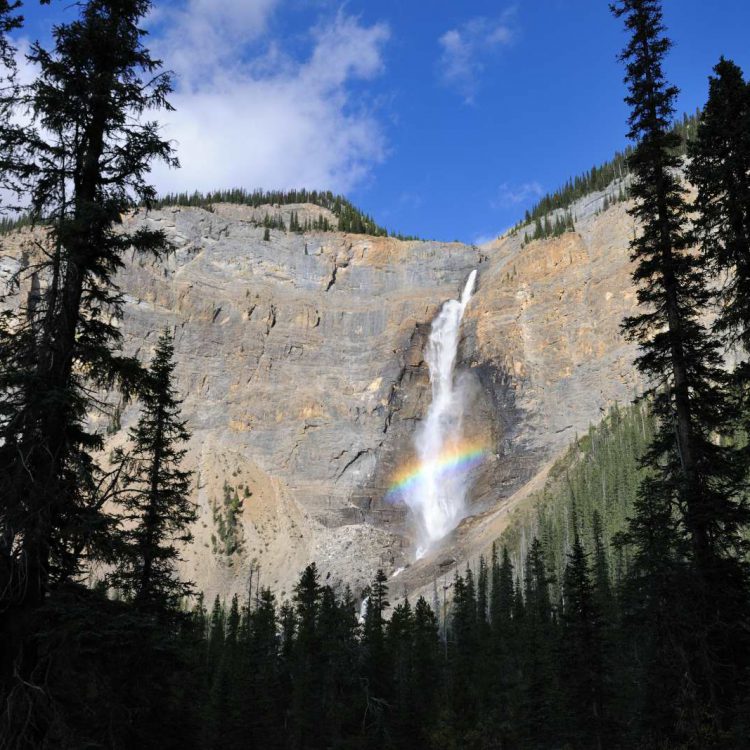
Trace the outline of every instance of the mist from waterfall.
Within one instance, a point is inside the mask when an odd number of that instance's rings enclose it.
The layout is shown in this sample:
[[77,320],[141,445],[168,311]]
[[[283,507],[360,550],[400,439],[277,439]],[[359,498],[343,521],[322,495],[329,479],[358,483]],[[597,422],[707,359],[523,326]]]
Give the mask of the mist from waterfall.
[[462,318],[473,293],[477,273],[474,269],[469,276],[460,298],[446,301],[433,322],[425,357],[428,365],[432,394],[432,400],[425,419],[415,437],[415,447],[420,464],[421,482],[405,497],[417,525],[417,559],[423,556],[431,546],[454,528],[466,513],[467,471],[445,471],[445,465],[451,463],[451,457],[459,457],[463,435],[464,403],[464,390],[456,380],[454,372]]

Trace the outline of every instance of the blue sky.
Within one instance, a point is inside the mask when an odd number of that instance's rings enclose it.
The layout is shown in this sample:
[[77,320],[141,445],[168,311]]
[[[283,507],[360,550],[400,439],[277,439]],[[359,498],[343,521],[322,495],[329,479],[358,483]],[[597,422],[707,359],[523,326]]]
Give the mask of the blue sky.
[[[161,190],[234,187],[319,187],[342,192],[391,229],[426,237],[482,242],[513,224],[540,193],[554,189],[568,177],[608,158],[626,143],[623,72],[615,57],[626,40],[619,21],[610,16],[607,0],[520,0],[514,3],[444,0],[348,0],[177,0],[158,3],[147,23],[153,48],[176,74],[175,113],[164,121],[165,132],[175,140],[183,167],[174,173],[155,167],[153,178]],[[705,100],[708,74],[721,53],[733,59],[750,75],[750,3],[745,0],[664,0],[665,21],[675,44],[666,66],[669,79],[680,87],[679,111],[692,111]],[[49,9],[27,1],[24,39],[47,38],[51,17],[68,18],[74,11],[61,2]]]

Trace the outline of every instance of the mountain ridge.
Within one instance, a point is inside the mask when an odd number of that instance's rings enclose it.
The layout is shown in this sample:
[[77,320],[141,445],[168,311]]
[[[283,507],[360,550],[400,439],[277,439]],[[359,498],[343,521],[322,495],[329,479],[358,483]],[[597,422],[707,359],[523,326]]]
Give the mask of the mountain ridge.
[[[301,568],[313,559],[331,580],[361,590],[379,566],[391,572],[406,566],[398,581],[409,590],[424,588],[441,572],[442,555],[461,560],[474,556],[506,506],[568,445],[574,434],[598,420],[612,402],[629,400],[639,387],[632,361],[634,350],[620,337],[619,322],[634,306],[627,246],[634,225],[622,203],[603,211],[605,193],[582,198],[576,231],[526,244],[518,234],[505,236],[482,247],[328,231],[294,232],[263,228],[264,207],[212,203],[212,210],[177,206],[129,215],[124,222],[164,229],[176,251],[161,262],[132,261],[119,278],[126,300],[123,324],[126,351],[146,360],[159,332],[168,326],[175,334],[177,387],[185,399],[184,414],[193,433],[187,464],[197,472],[193,498],[201,509],[193,546],[185,550],[183,573],[210,596],[244,591],[253,570],[284,599]],[[413,436],[429,402],[429,380],[423,354],[432,319],[444,301],[457,296],[471,270],[479,270],[477,289],[463,321],[458,367],[471,384],[471,429],[494,448],[476,474],[470,500],[472,514],[433,556],[414,566],[412,534],[404,506],[384,501],[393,474],[414,455]],[[97,417],[110,447],[120,444],[137,414],[137,404],[120,408],[112,397],[119,418]],[[321,208],[289,203],[283,210],[310,217]],[[22,254],[24,230],[15,236],[16,270]]]
[[[471,500],[475,512],[487,512],[514,494],[612,401],[625,401],[637,388],[630,348],[620,339],[619,320],[633,305],[626,243],[632,223],[621,205],[601,214],[590,210],[576,232],[521,247],[520,237],[508,237],[482,249],[455,243],[416,242],[331,232],[301,234],[275,231],[268,243],[239,206],[223,205],[212,213],[195,209],[168,209],[145,219],[152,226],[163,226],[178,245],[174,267],[130,269],[122,281],[138,297],[127,305],[125,327],[132,347],[162,326],[155,321],[165,317],[176,327],[178,359],[186,361],[197,337],[214,348],[200,374],[178,367],[180,389],[187,395],[186,413],[203,447],[195,461],[206,484],[198,494],[203,513],[193,550],[188,553],[188,570],[208,593],[240,590],[253,557],[265,571],[276,570],[267,584],[288,594],[290,581],[311,558],[332,578],[361,589],[378,566],[393,571],[411,562],[410,532],[404,509],[382,502],[390,476],[413,452],[413,433],[428,404],[429,386],[423,352],[429,325],[442,302],[457,295],[471,268],[479,268],[479,287],[466,315],[460,351],[460,368],[473,381],[473,426],[497,447],[477,475]],[[213,510],[225,482],[251,488],[242,512],[244,550],[228,560],[209,553]],[[405,586],[418,586],[421,576],[413,566],[401,578]],[[173,290],[160,291],[166,273]],[[222,408],[228,413],[224,425],[216,421]],[[211,291],[196,296],[195,284]],[[220,465],[217,455],[234,457]]]

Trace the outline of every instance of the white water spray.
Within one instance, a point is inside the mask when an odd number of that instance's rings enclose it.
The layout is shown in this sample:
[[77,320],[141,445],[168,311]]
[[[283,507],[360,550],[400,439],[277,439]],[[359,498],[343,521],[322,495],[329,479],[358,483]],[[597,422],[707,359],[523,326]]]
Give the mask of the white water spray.
[[459,444],[463,436],[462,426],[464,401],[462,389],[455,386],[454,371],[461,321],[473,292],[477,271],[473,270],[467,280],[460,299],[445,302],[433,323],[427,347],[426,356],[432,390],[432,400],[425,420],[415,438],[415,445],[421,466],[423,480],[406,499],[416,521],[418,534],[417,559],[423,556],[431,545],[453,529],[465,514],[466,478],[461,472],[452,475],[441,471],[441,462],[446,448]]
[[369,601],[369,596],[365,596],[362,601],[360,605],[360,609],[359,613],[358,618],[359,623],[364,623],[367,614],[367,610]]

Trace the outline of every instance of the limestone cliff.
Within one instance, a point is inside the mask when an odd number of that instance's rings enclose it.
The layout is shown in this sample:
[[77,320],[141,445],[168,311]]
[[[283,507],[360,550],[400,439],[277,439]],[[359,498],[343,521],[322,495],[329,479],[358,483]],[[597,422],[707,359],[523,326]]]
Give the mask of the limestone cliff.
[[[627,244],[633,230],[622,203],[601,214],[579,205],[576,230],[556,239],[522,244],[520,236],[506,236],[481,248],[454,243],[403,241],[334,232],[300,234],[271,230],[269,241],[256,223],[259,209],[219,204],[210,210],[174,207],[126,219],[166,230],[176,252],[160,264],[134,260],[120,278],[127,302],[123,324],[127,349],[147,360],[162,328],[175,330],[178,386],[185,399],[183,412],[193,434],[188,462],[196,472],[194,499],[201,510],[193,545],[185,551],[185,572],[209,595],[246,590],[251,570],[283,600],[302,566],[314,559],[329,582],[348,582],[357,590],[380,568],[408,567],[398,580],[408,591],[423,588],[448,567],[481,551],[501,526],[508,507],[520,500],[551,459],[613,402],[631,399],[638,386],[632,351],[619,334],[619,323],[636,302],[629,278]],[[434,554],[414,565],[409,521],[404,508],[383,500],[395,471],[413,455],[412,439],[431,397],[423,350],[432,319],[445,299],[457,296],[471,270],[478,269],[478,286],[464,318],[459,366],[471,383],[471,430],[493,445],[492,453],[477,471],[470,500],[473,512]],[[303,220],[328,213],[313,205],[283,206]],[[120,442],[137,415],[137,406],[128,406],[113,441]],[[2,268],[14,265],[6,241]]]

